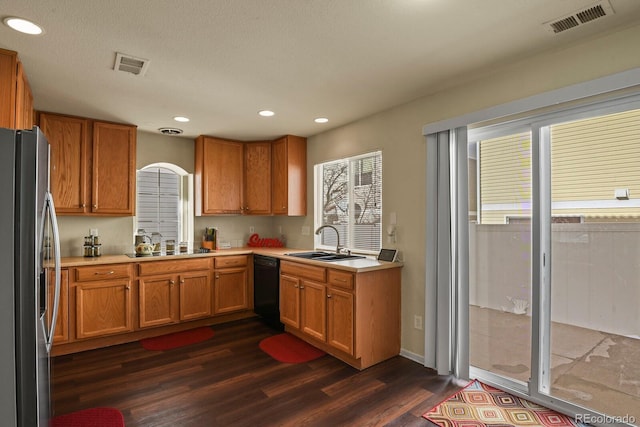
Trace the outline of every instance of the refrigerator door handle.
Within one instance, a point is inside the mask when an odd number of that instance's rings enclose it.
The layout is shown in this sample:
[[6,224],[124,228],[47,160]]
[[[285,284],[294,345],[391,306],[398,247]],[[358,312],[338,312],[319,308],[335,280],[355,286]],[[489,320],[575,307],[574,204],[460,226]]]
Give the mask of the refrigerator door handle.
[[50,192],[45,192],[45,211],[48,213],[51,223],[53,242],[54,266],[55,276],[54,299],[51,318],[51,325],[48,332],[46,326],[46,322],[42,322],[45,328],[45,335],[47,352],[49,353],[53,344],[53,342],[57,320],[60,296],[61,278],[61,273],[60,269],[61,265],[60,250],[60,239],[55,208],[52,196]]

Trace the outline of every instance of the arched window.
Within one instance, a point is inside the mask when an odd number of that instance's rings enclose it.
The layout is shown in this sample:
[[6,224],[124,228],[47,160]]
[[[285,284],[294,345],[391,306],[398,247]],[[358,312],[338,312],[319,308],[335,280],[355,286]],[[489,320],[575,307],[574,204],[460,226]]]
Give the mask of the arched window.
[[136,229],[144,229],[146,233],[159,232],[162,236],[163,242],[170,239],[179,242],[184,241],[191,242],[193,233],[192,204],[190,194],[192,194],[192,176],[178,166],[168,163],[156,163],[144,167],[137,172],[137,192]]

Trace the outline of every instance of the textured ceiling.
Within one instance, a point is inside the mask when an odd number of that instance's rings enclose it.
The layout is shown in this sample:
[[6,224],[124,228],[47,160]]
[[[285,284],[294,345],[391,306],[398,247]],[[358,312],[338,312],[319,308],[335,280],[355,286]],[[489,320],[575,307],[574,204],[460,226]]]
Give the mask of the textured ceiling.
[[[204,134],[244,140],[273,138],[287,133],[309,136],[478,77],[503,64],[640,22],[640,0],[610,0],[615,14],[553,36],[541,24],[596,3],[588,0],[111,0],[3,0],[0,4],[0,17],[17,16],[33,20],[44,27],[45,33],[39,36],[21,35],[0,24],[0,47],[18,51],[28,73],[37,109],[136,124],[141,130],[155,132],[161,127],[181,127],[189,138]],[[145,77],[112,71],[116,51],[151,60]],[[266,119],[257,115],[259,109],[272,109],[277,115]],[[178,124],[171,119],[178,114],[192,118],[190,123]],[[329,117],[329,124],[315,124],[314,117]]]

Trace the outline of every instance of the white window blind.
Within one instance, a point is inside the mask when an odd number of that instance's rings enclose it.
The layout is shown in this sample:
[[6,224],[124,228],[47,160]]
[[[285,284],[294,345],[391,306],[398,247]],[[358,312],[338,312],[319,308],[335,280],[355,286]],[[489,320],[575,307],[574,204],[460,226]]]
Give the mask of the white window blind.
[[[340,237],[340,244],[353,250],[376,252],[381,248],[382,186],[382,155],[380,151],[363,155],[320,164],[316,168],[316,179],[318,184],[319,192],[317,203],[317,226],[326,225],[332,225],[338,230]],[[328,230],[320,235],[320,246],[336,247],[336,234]]]
[[163,240],[172,239],[176,241],[180,241],[180,176],[169,169],[161,168],[148,168],[137,172],[137,218],[138,228],[142,228],[148,233],[157,232],[161,233]]

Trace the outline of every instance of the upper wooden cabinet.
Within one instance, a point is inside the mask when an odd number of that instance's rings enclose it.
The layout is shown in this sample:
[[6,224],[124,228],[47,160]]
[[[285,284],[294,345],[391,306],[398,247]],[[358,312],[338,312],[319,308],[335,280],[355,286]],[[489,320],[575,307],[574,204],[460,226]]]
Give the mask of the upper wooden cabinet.
[[4,49],[0,49],[0,127],[18,129],[30,129],[34,123],[33,98],[26,74],[16,52]]
[[121,215],[126,216],[135,214],[135,202],[136,180],[135,168],[136,152],[136,126],[99,122],[95,121],[93,125],[93,140],[92,201],[91,212],[97,214]]
[[196,139],[195,154],[196,200],[196,215],[225,214],[242,214],[243,168],[243,142],[232,141],[211,137],[201,136]]
[[272,192],[271,183],[271,142],[266,141],[264,142],[251,142],[245,143],[244,150],[244,194],[243,213],[253,215],[267,215],[271,214],[271,196]]
[[301,216],[306,215],[306,179],[307,175],[306,166],[306,138],[291,135],[287,135],[273,142],[272,149],[272,213],[278,215]]
[[89,120],[85,119],[58,115],[41,113],[39,117],[39,124],[42,131],[46,135],[51,147],[50,166],[50,186],[58,214],[84,214],[87,210],[87,177]]
[[101,122],[79,117],[68,116],[51,113],[38,113],[38,123],[51,145],[50,165],[51,188],[58,213],[70,215],[98,215],[127,216],[135,214],[135,184],[136,126]]
[[195,162],[196,168],[196,215],[234,214],[257,215],[269,215],[273,214],[297,216],[306,215],[306,138],[288,135],[275,141],[261,141],[247,142],[231,141],[202,135],[196,139]]

